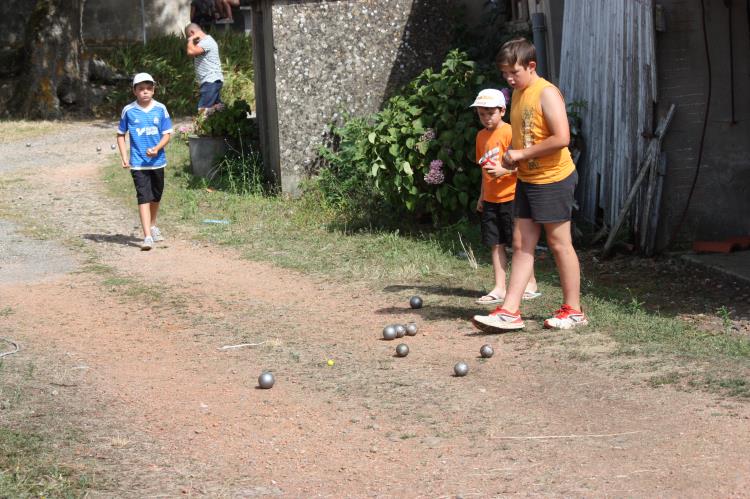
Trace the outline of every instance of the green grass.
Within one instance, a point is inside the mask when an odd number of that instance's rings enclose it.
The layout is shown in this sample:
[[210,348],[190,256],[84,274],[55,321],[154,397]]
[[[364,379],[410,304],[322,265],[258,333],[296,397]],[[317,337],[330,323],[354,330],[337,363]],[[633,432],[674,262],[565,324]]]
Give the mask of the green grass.
[[5,422],[0,427],[0,498],[19,497],[83,497],[91,484],[91,478],[78,469],[60,463],[59,447],[68,445],[74,438],[69,428],[62,427],[51,428],[47,427],[42,430],[32,429],[33,420],[21,418],[21,423],[11,426],[7,423],[9,414],[29,414],[27,403],[38,390],[38,380],[36,374],[36,365],[32,363],[21,365],[6,362],[0,358],[0,408]]
[[53,462],[51,443],[36,433],[10,430],[6,428],[0,428],[0,497],[62,497],[66,498],[83,497],[91,483],[89,477],[72,468]]
[[[404,233],[373,228],[353,231],[337,224],[337,214],[312,194],[294,200],[281,196],[239,195],[220,190],[207,189],[210,185],[189,175],[187,146],[176,139],[169,146],[166,192],[160,216],[164,223],[183,228],[192,235],[217,244],[234,246],[247,258],[271,263],[308,274],[322,276],[394,293],[394,301],[416,292],[429,298],[431,318],[461,318],[477,311],[472,300],[492,285],[492,270],[487,251],[479,245],[478,225],[465,222],[443,230]],[[616,287],[605,287],[584,276],[582,280],[582,300],[592,322],[589,327],[569,333],[585,338],[594,333],[605,334],[617,343],[609,357],[627,362],[630,358],[656,356],[677,364],[719,359],[717,364],[734,366],[724,371],[709,373],[697,368],[680,370],[681,380],[696,385],[725,388],[726,393],[743,393],[731,379],[743,380],[750,369],[750,342],[747,338],[722,331],[717,333],[704,331],[679,319],[646,310],[642,299],[629,289],[627,281]],[[562,300],[552,256],[542,255],[535,270],[544,297],[524,304],[524,314],[538,321],[555,309]],[[135,211],[130,177],[111,167],[106,178],[112,194],[128,202]],[[460,257],[459,232],[477,255],[480,268],[472,270],[465,257]],[[558,344],[557,336],[529,328],[528,333]],[[590,361],[598,354],[568,352],[573,360]],[[204,219],[229,220],[228,226],[202,223]],[[742,374],[733,377],[732,369]],[[706,381],[709,374],[717,379]]]

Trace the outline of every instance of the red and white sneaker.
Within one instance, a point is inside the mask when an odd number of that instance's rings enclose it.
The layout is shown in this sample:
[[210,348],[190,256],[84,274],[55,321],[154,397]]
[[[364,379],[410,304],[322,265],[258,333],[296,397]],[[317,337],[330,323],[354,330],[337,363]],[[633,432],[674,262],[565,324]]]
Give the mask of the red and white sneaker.
[[544,327],[550,329],[572,329],[579,326],[583,326],[588,324],[588,320],[582,311],[575,310],[568,305],[564,304],[556,311],[554,317],[544,320]]
[[502,331],[523,329],[526,326],[521,318],[520,311],[513,313],[498,306],[495,310],[488,315],[474,315],[472,322],[477,328],[484,332],[497,332]]

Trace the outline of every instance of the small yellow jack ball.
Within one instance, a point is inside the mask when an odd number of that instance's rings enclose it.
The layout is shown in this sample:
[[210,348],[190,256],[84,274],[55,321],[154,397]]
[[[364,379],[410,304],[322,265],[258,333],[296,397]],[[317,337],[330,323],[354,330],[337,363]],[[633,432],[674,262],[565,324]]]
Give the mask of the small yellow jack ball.
[[328,359],[327,361],[327,365],[329,366],[333,366],[335,363],[333,359]]

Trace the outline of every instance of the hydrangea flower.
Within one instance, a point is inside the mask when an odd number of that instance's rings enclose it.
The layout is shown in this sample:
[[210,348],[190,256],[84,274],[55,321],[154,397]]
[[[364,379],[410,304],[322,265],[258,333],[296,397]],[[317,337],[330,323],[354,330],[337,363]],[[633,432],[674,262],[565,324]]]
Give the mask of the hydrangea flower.
[[421,135],[420,140],[422,142],[428,142],[435,139],[436,137],[435,129],[429,128]]
[[429,172],[425,175],[424,179],[427,184],[434,185],[438,185],[442,184],[445,180],[445,176],[442,170],[443,164],[442,160],[436,159],[438,160],[433,160],[430,164],[430,168]]

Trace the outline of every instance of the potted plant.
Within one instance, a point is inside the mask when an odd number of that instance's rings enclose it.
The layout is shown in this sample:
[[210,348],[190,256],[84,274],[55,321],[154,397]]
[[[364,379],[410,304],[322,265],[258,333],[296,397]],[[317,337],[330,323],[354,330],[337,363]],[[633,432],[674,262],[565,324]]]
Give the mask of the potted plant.
[[240,143],[251,141],[257,136],[257,125],[250,112],[250,105],[244,100],[238,99],[228,106],[202,114],[195,121],[193,132],[188,138],[192,175],[203,177],[209,177],[211,173],[231,148],[236,148]]

